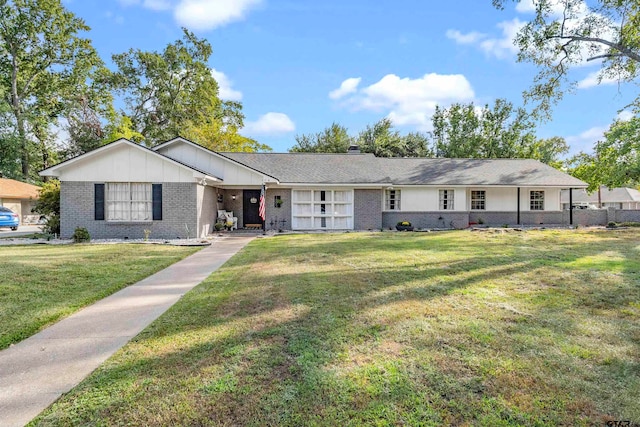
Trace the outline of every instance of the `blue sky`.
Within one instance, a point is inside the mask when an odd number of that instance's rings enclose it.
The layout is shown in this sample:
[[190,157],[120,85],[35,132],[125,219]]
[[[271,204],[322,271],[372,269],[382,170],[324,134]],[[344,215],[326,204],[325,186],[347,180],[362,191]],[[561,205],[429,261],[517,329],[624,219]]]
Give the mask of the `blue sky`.
[[[169,43],[181,38],[181,27],[185,26],[210,42],[214,52],[210,62],[219,83],[222,97],[242,101],[246,120],[242,133],[270,146],[279,153],[295,145],[295,134],[318,132],[334,122],[346,126],[353,135],[383,117],[390,117],[401,132],[430,130],[430,118],[435,105],[447,106],[454,102],[492,103],[496,98],[505,98],[517,105],[522,105],[522,91],[529,87],[537,70],[532,65],[516,63],[516,51],[511,40],[520,24],[531,17],[528,0],[501,11],[494,9],[490,0],[459,0],[447,2],[407,0],[66,0],[66,7],[85,20],[92,29],[89,36],[105,61],[110,62],[111,55],[135,48],[160,51]],[[574,94],[568,94],[554,110],[553,120],[538,126],[538,137],[562,136],[566,138],[573,152],[590,149],[619,114],[619,109],[632,101],[636,87],[628,84],[619,86],[615,81],[595,87],[591,83],[598,64],[576,68],[573,75],[581,84]]]

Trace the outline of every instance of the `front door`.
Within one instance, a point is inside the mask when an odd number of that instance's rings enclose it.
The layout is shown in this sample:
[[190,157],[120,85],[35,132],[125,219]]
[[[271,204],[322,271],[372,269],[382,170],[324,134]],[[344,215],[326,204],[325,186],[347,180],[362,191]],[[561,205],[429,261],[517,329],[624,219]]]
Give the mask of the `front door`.
[[243,219],[244,227],[258,226],[262,226],[262,220],[259,215],[259,201],[261,190],[243,190]]

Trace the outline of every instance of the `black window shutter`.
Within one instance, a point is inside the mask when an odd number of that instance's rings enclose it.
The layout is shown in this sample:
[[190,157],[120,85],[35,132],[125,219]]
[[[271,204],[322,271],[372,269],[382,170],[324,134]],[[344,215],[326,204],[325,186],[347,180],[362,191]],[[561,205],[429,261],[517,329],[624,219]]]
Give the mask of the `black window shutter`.
[[152,220],[162,220],[162,184],[152,184]]
[[94,184],[94,206],[95,210],[94,217],[95,220],[105,220],[105,184]]

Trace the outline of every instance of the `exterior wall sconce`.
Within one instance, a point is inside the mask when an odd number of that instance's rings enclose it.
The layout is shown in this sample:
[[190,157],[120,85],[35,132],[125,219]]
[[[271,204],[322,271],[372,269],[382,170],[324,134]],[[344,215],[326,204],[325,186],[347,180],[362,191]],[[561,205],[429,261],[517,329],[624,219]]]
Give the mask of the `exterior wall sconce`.
[[236,195],[234,194],[231,196],[232,200],[236,200]]

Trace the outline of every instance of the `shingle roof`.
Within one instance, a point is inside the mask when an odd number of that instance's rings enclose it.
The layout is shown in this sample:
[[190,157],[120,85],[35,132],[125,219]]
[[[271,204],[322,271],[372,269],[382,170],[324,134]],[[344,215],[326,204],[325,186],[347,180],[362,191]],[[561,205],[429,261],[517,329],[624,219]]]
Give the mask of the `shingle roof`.
[[532,186],[561,186],[584,187],[585,183],[537,160],[527,159],[417,159],[410,158],[404,159],[386,159],[385,165],[387,172],[394,183],[403,184],[468,185],[509,185]]
[[330,154],[308,153],[259,153],[223,152],[222,155],[261,172],[274,177],[284,183],[307,183],[332,184],[347,183],[351,184],[364,183],[390,183],[384,172],[380,167],[378,158],[370,154]]
[[[600,195],[602,203],[629,202],[640,202],[640,191],[632,188],[617,188],[609,189],[605,186],[601,187]],[[587,202],[598,203],[598,192],[594,191],[592,194],[588,194],[583,190],[578,191],[574,191],[572,197],[574,203]],[[569,191],[561,191],[561,203],[569,203]]]
[[370,154],[326,154],[304,153],[247,153],[227,152],[221,154],[245,165],[278,178],[283,183],[308,183],[312,184],[351,183],[390,183],[396,185],[500,185],[586,187],[585,183],[558,170],[535,160],[527,159],[458,159],[398,158],[377,158]]
[[6,178],[0,178],[0,198],[33,199],[38,199],[40,187],[30,184]]

